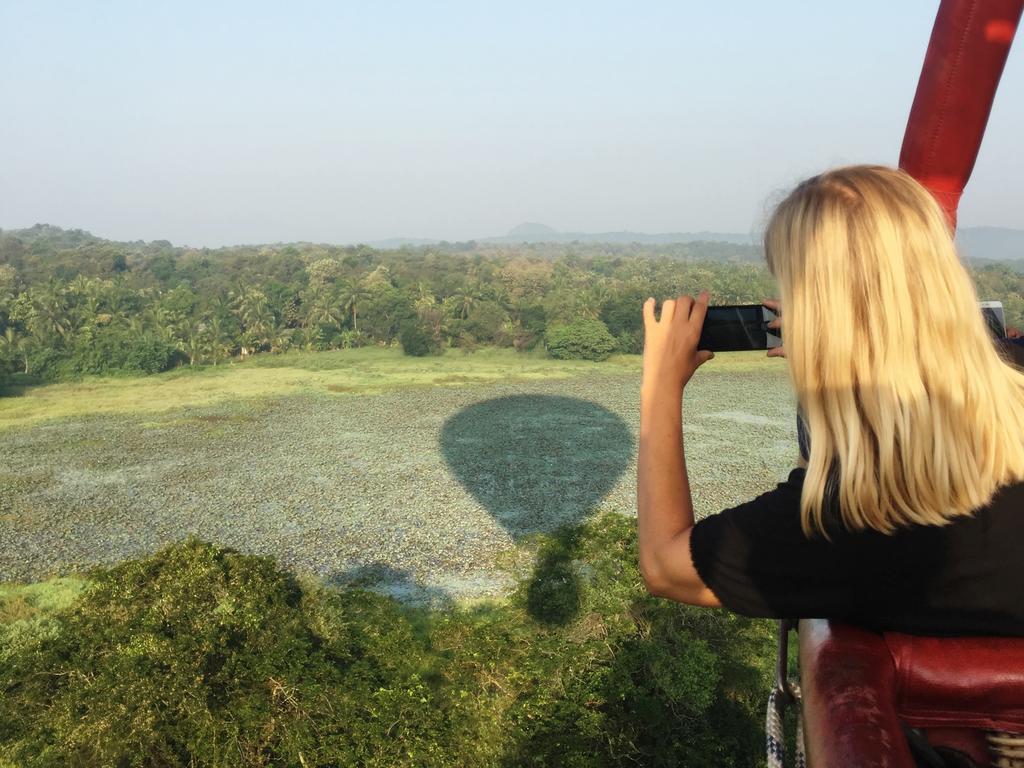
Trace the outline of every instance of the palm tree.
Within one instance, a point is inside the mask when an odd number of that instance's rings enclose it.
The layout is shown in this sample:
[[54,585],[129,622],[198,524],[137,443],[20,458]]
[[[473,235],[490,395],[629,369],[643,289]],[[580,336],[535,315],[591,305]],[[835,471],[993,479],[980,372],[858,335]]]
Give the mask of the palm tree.
[[430,324],[436,342],[441,342],[441,331],[443,312],[435,295],[421,282],[418,287],[419,295],[414,303],[414,307],[420,319]]
[[176,343],[176,331],[186,320],[161,304],[158,299],[155,303],[151,304],[144,313],[143,321],[148,324],[150,330],[155,330],[158,337],[170,343]]
[[207,355],[213,362],[214,366],[222,359],[230,354],[231,348],[231,341],[221,318],[218,314],[212,314],[206,324],[205,345],[205,351]]
[[606,284],[602,282],[592,285],[581,297],[581,306],[580,310],[581,316],[590,319],[599,319],[604,305],[611,299],[611,294]]
[[232,310],[239,320],[242,326],[244,343],[241,349],[242,356],[246,356],[269,344],[269,338],[274,328],[274,315],[270,308],[268,299],[262,290],[248,285],[232,292]]
[[192,318],[185,321],[179,325],[177,331],[178,339],[175,346],[188,356],[190,368],[199,360],[206,347],[206,325],[203,321]]
[[358,312],[361,304],[363,304],[370,294],[362,282],[348,283],[343,289],[342,309],[347,313],[351,313],[352,318],[353,330],[358,334]]
[[33,316],[30,321],[32,333],[43,341],[58,339],[63,340],[71,330],[71,323],[68,315],[64,291],[59,282],[55,280],[32,292]]
[[305,325],[322,326],[340,326],[341,321],[344,310],[329,290],[319,290],[310,302],[305,321]]
[[459,314],[460,319],[465,320],[475,304],[477,303],[477,299],[470,293],[461,293],[454,296],[455,305]]
[[19,333],[13,325],[9,325],[0,337],[0,348],[8,354],[21,356],[23,364],[23,373],[29,374],[28,340],[23,334]]

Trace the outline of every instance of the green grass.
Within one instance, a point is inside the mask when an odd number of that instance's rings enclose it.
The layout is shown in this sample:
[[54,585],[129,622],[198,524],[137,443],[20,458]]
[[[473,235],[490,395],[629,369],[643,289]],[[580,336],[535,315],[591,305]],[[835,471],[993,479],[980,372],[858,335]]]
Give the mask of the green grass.
[[6,625],[33,620],[67,608],[76,598],[86,584],[86,579],[75,577],[59,577],[40,582],[24,584],[18,583],[0,583],[0,625]]
[[[158,414],[182,408],[214,405],[228,401],[255,401],[307,391],[331,392],[337,394],[370,394],[410,387],[460,386],[486,383],[539,381],[640,371],[641,356],[623,354],[601,363],[553,360],[537,352],[523,354],[507,349],[482,349],[470,354],[453,349],[441,356],[411,358],[394,348],[371,347],[325,352],[295,352],[282,355],[261,355],[244,362],[194,368],[185,367],[149,377],[91,377],[80,381],[29,388],[19,396],[0,397],[0,430],[69,417],[108,414]],[[762,352],[723,353],[706,365],[709,370],[736,372],[775,369],[784,364],[766,358]]]

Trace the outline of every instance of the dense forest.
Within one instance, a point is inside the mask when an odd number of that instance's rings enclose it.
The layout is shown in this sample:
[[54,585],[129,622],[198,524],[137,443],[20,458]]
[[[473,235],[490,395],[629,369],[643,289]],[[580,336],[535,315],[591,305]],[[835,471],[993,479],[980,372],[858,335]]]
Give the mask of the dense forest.
[[[321,350],[370,345],[400,344],[411,355],[492,345],[528,350],[543,344],[552,356],[604,358],[613,352],[640,353],[642,299],[708,289],[715,303],[757,302],[773,293],[773,283],[756,246],[715,242],[658,245],[573,243],[496,244],[471,242],[379,250],[364,246],[335,246],[306,243],[202,249],[176,247],[165,241],[123,243],[104,240],[82,231],[39,225],[28,229],[0,232],[0,373],[48,381],[115,372],[152,373],[180,365],[217,364],[233,358],[292,349]],[[1003,300],[1011,325],[1024,320],[1024,276],[1012,265],[987,264],[972,269],[981,298]]]

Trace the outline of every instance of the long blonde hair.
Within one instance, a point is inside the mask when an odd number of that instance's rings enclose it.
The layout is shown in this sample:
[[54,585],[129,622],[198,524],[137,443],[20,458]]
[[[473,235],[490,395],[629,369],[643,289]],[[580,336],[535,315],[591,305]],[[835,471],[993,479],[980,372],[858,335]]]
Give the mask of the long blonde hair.
[[804,532],[827,532],[823,519],[826,495],[838,500],[843,525],[852,530],[872,529],[888,533],[906,524],[944,524],[989,503],[999,486],[1024,478],[1024,375],[999,355],[983,319],[972,280],[957,256],[944,214],[930,194],[905,172],[885,167],[860,165],[836,169],[804,181],[775,209],[764,236],[768,268],[778,280],[782,305],[784,346],[794,387],[810,434],[810,453],[800,505]]

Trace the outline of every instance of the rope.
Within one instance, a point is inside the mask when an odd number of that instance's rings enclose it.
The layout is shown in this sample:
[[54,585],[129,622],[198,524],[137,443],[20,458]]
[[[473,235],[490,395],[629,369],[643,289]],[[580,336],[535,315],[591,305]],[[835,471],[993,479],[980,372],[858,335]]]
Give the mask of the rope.
[[[766,719],[767,762],[768,768],[785,768],[785,740],[784,717],[788,696],[777,686],[769,696]],[[797,711],[797,726],[795,750],[795,768],[806,768],[806,762],[803,733],[800,690],[798,684],[789,681],[788,687]]]

